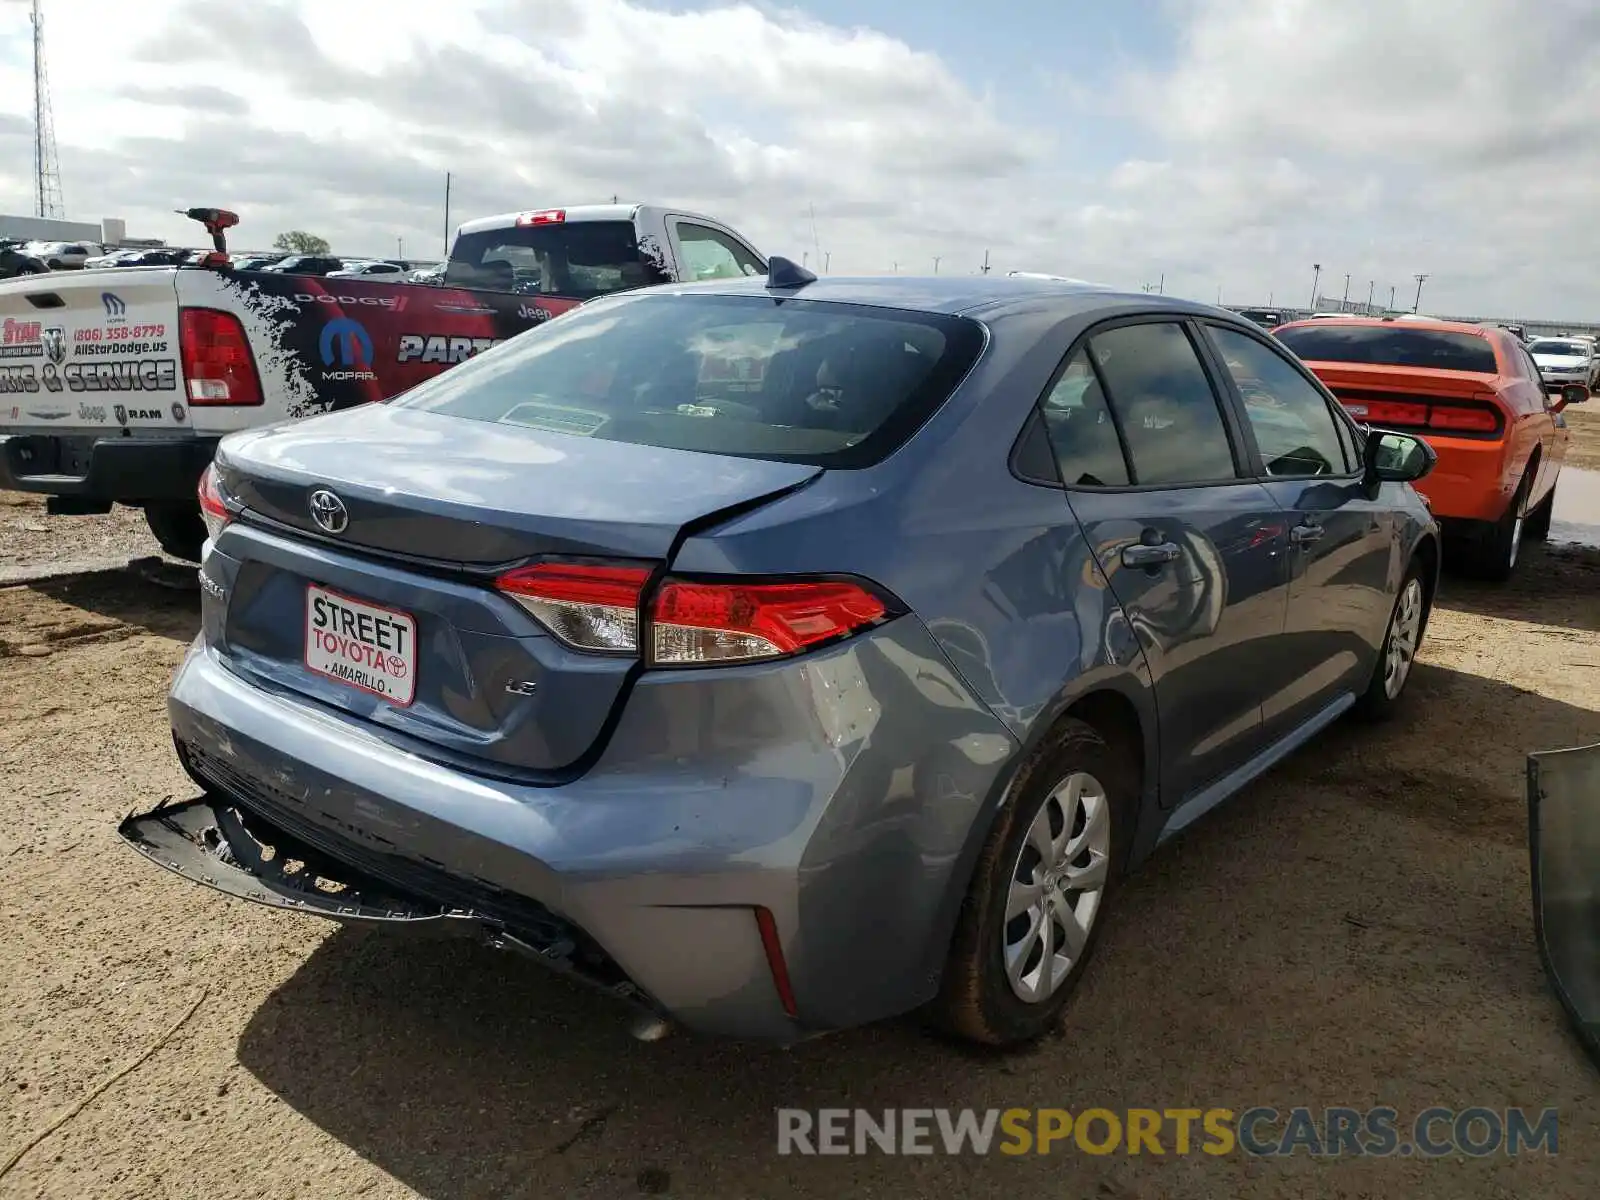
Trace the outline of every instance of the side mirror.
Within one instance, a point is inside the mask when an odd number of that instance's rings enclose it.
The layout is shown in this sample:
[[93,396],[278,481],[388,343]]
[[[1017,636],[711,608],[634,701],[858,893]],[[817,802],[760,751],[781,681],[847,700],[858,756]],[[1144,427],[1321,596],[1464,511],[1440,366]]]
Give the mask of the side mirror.
[[1415,482],[1425,477],[1437,463],[1437,452],[1424,439],[1397,432],[1372,429],[1368,433],[1365,445],[1365,473],[1368,483],[1374,485],[1383,482]]
[[1552,412],[1559,413],[1569,404],[1585,402],[1590,396],[1589,388],[1583,384],[1568,384],[1562,388],[1558,399],[1551,403],[1550,408]]

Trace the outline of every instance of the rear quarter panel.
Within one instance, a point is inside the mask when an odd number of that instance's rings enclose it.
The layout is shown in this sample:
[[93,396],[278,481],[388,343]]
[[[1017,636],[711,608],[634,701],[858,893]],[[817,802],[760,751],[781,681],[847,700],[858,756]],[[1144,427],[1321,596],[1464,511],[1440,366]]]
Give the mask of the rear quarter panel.
[[49,433],[131,430],[172,431],[188,429],[190,421],[178,360],[176,296],[171,268],[131,268],[60,273],[20,278],[0,283],[0,433],[26,432]]
[[215,308],[237,314],[246,328],[266,399],[261,408],[218,407],[196,410],[196,420],[207,432],[224,433],[287,418],[295,419],[391,398],[462,361],[577,305],[571,300],[351,278],[344,279],[261,272],[186,270],[177,273],[177,293],[183,305]]

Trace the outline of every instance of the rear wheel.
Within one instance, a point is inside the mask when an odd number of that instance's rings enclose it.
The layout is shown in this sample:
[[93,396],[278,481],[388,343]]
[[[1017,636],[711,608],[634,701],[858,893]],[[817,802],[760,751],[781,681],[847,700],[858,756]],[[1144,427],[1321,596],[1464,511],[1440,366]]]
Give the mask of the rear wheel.
[[1526,519],[1523,511],[1529,489],[1529,480],[1525,475],[1500,521],[1482,525],[1474,542],[1466,547],[1466,564],[1473,575],[1494,582],[1505,582],[1513,574],[1519,560],[1521,545],[1526,532]]
[[1069,717],[1030,755],[977,863],[930,1016],[944,1029],[966,1039],[995,1046],[1010,1046],[1033,1040],[1054,1027],[1100,936],[1106,902],[1122,872],[1137,794],[1136,772],[1089,724]]
[[164,551],[173,557],[197,563],[201,560],[201,550],[207,534],[197,502],[149,504],[144,509],[148,527]]
[[1527,516],[1524,523],[1523,534],[1524,539],[1541,542],[1548,540],[1553,512],[1555,488],[1553,484],[1545,497]]

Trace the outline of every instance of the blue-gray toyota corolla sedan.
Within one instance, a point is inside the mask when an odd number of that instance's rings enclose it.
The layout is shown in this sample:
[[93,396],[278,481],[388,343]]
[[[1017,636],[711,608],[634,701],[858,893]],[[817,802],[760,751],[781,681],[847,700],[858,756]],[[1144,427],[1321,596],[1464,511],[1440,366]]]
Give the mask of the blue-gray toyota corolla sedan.
[[201,571],[203,630],[173,682],[169,708],[178,755],[204,794],[125,821],[123,836],[162,867],[241,898],[367,926],[478,931],[660,1017],[704,1031],[785,1041],[925,1006],[946,1029],[992,1045],[1023,1041],[1049,1028],[1081,972],[1128,866],[1351,709],[1381,717],[1399,701],[1425,628],[1440,563],[1436,526],[1411,486],[1434,461],[1425,442],[1356,426],[1312,375],[1256,325],[1212,307],[1046,279],[820,279],[778,258],[767,277],[641,291],[594,302],[452,369],[392,401],[228,437],[200,489],[211,537]]

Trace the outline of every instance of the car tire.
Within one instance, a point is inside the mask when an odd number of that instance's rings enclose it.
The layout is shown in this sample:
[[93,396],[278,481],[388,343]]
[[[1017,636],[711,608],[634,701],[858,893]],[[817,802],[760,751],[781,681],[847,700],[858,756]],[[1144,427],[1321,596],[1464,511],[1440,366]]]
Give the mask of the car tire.
[[1525,518],[1523,532],[1524,539],[1541,542],[1548,540],[1552,519],[1556,486],[1552,485],[1545,497]]
[[1369,684],[1355,706],[1356,715],[1368,721],[1381,722],[1390,719],[1398,709],[1419,652],[1430,612],[1430,599],[1420,563],[1414,558],[1401,582]]
[[148,504],[144,509],[146,522],[152,534],[165,552],[175,558],[196,563],[201,562],[201,552],[207,534],[197,502],[193,504],[181,503]]
[[1521,546],[1526,534],[1526,517],[1524,506],[1529,488],[1529,478],[1525,474],[1504,514],[1498,521],[1483,524],[1476,538],[1466,549],[1465,564],[1473,575],[1489,582],[1505,582],[1511,578],[1521,557]]
[[[1096,729],[1081,720],[1066,718],[1027,756],[981,852],[961,908],[938,993],[926,1015],[944,1032],[991,1047],[1009,1047],[1031,1042],[1055,1027],[1103,932],[1107,904],[1123,873],[1138,794],[1138,766],[1116,752]],[[1037,903],[1006,919],[1014,898],[1019,904],[1029,892],[1037,893]],[[1074,939],[1078,943],[1068,962],[1058,962],[1054,951]],[[1071,888],[1073,881],[1098,883],[1098,890]],[[1072,921],[1077,937],[1069,939],[1064,926]],[[1052,975],[1047,979],[1042,968],[1048,956]],[[1047,860],[1040,846],[1054,852]]]

